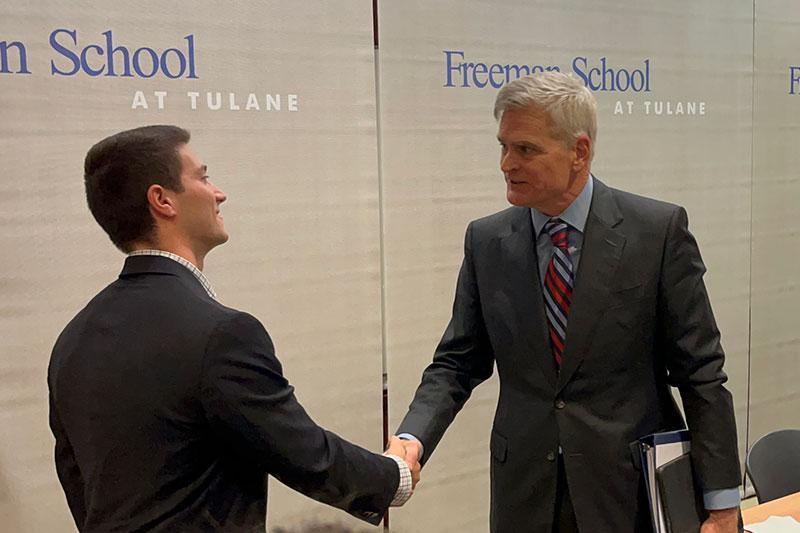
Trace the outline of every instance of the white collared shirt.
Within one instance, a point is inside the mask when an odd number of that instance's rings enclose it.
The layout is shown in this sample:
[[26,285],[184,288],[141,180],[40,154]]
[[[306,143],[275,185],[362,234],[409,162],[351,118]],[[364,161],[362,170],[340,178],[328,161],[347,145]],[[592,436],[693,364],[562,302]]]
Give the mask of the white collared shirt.
[[199,268],[186,259],[176,254],[162,250],[152,249],[145,249],[143,250],[137,250],[127,254],[128,257],[137,256],[157,256],[166,257],[175,261],[187,268],[198,280],[211,298],[217,301],[217,297],[210,283]]

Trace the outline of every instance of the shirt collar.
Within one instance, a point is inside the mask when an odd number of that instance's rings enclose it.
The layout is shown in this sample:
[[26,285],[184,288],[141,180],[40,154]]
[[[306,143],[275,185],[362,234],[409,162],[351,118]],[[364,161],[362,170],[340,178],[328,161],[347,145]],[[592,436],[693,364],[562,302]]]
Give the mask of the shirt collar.
[[150,249],[145,249],[143,250],[137,250],[127,254],[128,257],[137,256],[159,256],[168,258],[173,260],[184,266],[186,268],[196,277],[210,297],[216,301],[217,297],[210,283],[203,273],[196,266],[186,259],[176,254],[162,250]]
[[[591,203],[593,188],[593,177],[591,173],[582,191],[575,199],[558,217],[560,219],[583,234]],[[538,237],[545,225],[552,218],[534,208],[530,208],[535,234]]]

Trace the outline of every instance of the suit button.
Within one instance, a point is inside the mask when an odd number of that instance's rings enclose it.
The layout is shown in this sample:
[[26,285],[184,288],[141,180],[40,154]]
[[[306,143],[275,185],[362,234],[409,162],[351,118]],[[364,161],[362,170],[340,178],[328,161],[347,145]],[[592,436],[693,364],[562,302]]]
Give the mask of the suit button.
[[553,462],[555,460],[555,456],[554,452],[548,452],[548,453],[546,457],[549,462]]
[[564,401],[560,398],[558,398],[555,403],[555,407],[558,409],[563,409],[566,405]]

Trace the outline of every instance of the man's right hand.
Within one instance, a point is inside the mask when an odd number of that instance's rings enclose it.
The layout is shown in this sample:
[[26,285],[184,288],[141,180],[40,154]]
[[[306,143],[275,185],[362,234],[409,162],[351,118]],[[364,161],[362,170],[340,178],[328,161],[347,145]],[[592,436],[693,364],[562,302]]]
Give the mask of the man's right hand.
[[405,459],[411,469],[412,473],[413,487],[415,487],[420,478],[421,465],[420,465],[419,461],[422,450],[422,446],[420,442],[416,440],[408,440],[400,439],[405,450]]
[[420,445],[418,441],[403,440],[393,435],[385,452],[385,453],[398,456],[406,462],[411,472],[412,480],[412,490],[415,488],[420,479],[421,466],[419,462],[420,449]]

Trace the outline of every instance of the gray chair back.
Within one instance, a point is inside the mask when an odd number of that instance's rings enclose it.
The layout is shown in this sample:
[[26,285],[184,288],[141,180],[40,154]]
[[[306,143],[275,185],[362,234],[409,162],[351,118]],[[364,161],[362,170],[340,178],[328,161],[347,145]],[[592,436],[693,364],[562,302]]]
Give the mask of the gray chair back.
[[746,472],[754,486],[759,503],[770,501],[800,491],[800,429],[784,429],[767,434],[755,442],[748,452],[746,459]]

